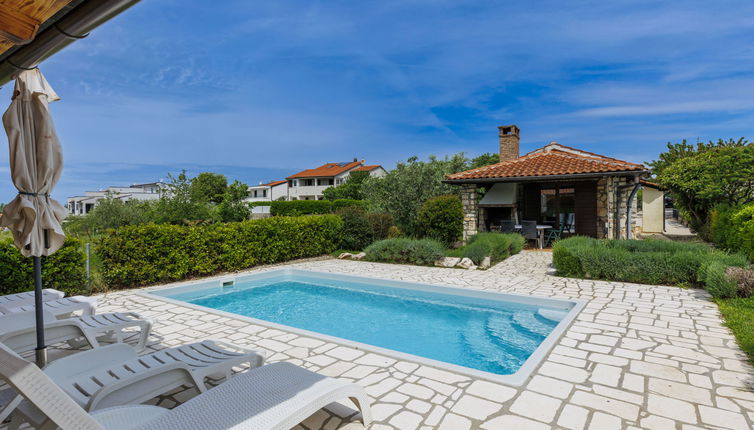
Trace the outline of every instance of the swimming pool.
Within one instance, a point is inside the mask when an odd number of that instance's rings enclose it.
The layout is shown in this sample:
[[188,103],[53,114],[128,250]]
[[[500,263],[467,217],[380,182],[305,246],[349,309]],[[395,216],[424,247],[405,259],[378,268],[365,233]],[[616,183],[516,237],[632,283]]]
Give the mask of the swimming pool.
[[289,269],[278,270],[163,289],[153,289],[148,292],[168,299],[251,318],[313,336],[333,338],[342,343],[344,339],[352,346],[426,363],[477,376],[517,385],[522,383],[581,308],[582,302],[517,295]]

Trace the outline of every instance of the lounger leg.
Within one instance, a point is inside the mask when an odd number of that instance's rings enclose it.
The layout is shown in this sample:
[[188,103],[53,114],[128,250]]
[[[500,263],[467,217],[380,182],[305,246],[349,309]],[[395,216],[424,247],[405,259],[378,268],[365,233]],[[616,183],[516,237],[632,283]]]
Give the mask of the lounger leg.
[[372,419],[371,410],[368,399],[363,396],[348,397],[357,407],[361,413],[363,423],[365,428],[367,428],[371,425]]

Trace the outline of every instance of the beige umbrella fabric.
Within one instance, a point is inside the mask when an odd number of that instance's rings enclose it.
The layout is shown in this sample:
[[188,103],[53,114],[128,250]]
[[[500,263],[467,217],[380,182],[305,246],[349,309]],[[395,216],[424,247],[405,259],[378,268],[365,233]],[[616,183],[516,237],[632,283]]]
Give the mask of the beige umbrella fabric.
[[[9,141],[11,175],[14,183],[19,192],[18,196],[4,208],[0,226],[8,227],[12,232],[15,244],[24,256],[46,256],[55,252],[63,245],[65,238],[61,223],[67,213],[61,204],[48,196],[61,176],[63,164],[62,151],[47,104],[60,99],[38,69],[21,71],[16,80],[12,102],[3,116],[3,122]],[[47,230],[47,245],[43,236]]]

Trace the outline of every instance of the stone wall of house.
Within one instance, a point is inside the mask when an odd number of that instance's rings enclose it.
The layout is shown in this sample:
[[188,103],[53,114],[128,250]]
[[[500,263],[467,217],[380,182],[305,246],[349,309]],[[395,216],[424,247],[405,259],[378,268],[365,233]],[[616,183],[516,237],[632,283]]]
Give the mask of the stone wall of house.
[[[633,179],[625,177],[604,177],[599,180],[597,190],[598,196],[598,217],[599,221],[598,232],[599,237],[627,239],[625,227],[626,223],[628,199],[632,189],[629,187],[619,188],[633,183]],[[638,206],[636,195],[632,202],[632,213],[631,228],[635,239],[637,230],[636,220],[638,219],[637,213]]]
[[473,235],[477,233],[479,224],[479,219],[478,196],[476,184],[465,184],[461,186],[461,198],[464,210],[463,233],[463,239],[464,243]]

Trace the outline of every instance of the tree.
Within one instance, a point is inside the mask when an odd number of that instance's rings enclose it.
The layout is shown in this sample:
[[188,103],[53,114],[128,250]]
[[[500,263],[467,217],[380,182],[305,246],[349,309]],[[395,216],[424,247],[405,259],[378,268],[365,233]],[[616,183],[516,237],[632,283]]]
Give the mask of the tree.
[[743,139],[703,143],[699,143],[695,146],[683,142],[679,144],[668,144],[668,151],[660,155],[660,159],[648,164],[653,167],[657,182],[670,190],[677,208],[696,230],[704,235],[710,212],[715,206],[722,205],[734,206],[754,202],[754,146]]
[[209,202],[217,204],[222,202],[228,185],[227,179],[224,175],[210,172],[202,172],[191,180],[190,192],[192,200],[196,202]]
[[499,153],[484,153],[472,159],[468,168],[469,169],[474,169],[485,166],[498,163],[500,162]]
[[176,224],[185,223],[189,221],[207,220],[210,216],[210,208],[206,201],[202,200],[198,201],[194,200],[194,193],[192,193],[192,181],[187,177],[185,169],[176,177],[168,174],[169,181],[166,183],[166,187],[156,205],[155,212],[155,222],[160,223],[171,223]]
[[336,186],[327,188],[323,191],[323,195],[326,200],[349,199],[360,200],[364,199],[363,186],[364,181],[370,176],[369,172],[363,171],[356,171],[350,173],[343,184]]
[[448,174],[459,172],[468,169],[468,160],[462,152],[452,156],[441,159],[431,155],[428,161],[419,161],[417,157],[412,157],[405,161],[397,163],[396,168],[382,178],[370,177],[364,181],[363,187],[364,196],[378,212],[384,212],[392,215],[398,227],[405,233],[411,235],[417,235],[416,213],[423,203],[429,198],[441,195],[452,194],[460,195],[460,188],[442,182]]
[[248,219],[250,211],[249,205],[244,201],[248,195],[248,185],[237,180],[225,188],[225,192],[222,197],[222,201],[217,206],[217,212],[219,220],[223,222],[232,222],[241,221]]

